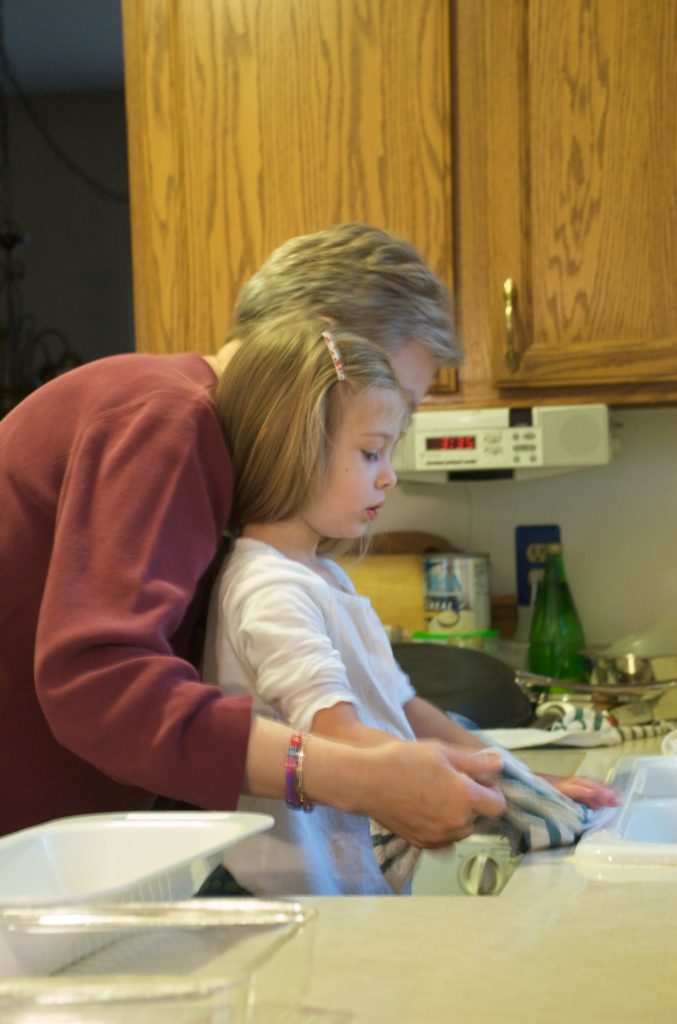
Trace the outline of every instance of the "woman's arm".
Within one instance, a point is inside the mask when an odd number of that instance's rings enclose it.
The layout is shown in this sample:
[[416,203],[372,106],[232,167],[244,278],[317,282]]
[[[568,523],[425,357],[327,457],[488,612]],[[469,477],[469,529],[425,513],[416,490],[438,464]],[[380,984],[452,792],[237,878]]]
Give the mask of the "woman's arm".
[[[388,738],[377,746],[366,748],[330,740],[312,733],[305,740],[304,787],[309,799],[349,812],[370,816],[414,845],[422,847],[443,847],[472,834],[475,819],[479,816],[500,817],[505,807],[504,797],[491,781],[501,767],[499,755],[491,751],[478,753],[431,740],[416,743]],[[284,764],[291,733],[288,727],[268,719],[255,718],[252,724],[246,764],[245,789],[252,794],[283,798],[285,786]]]

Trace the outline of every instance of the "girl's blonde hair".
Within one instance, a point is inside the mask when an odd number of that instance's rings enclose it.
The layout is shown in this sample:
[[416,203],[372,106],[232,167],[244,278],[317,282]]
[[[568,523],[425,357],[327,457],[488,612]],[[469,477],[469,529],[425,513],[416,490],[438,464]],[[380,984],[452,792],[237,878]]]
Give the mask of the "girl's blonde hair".
[[325,316],[349,330],[364,334],[392,354],[404,342],[416,340],[427,347],[437,365],[458,366],[462,360],[462,350],[454,330],[450,295],[445,285],[430,269],[412,244],[382,229],[365,224],[348,222],[288,240],[277,248],[242,288],[236,301],[230,338],[246,339],[251,331],[264,320],[292,315],[299,317]]
[[[343,402],[353,395],[370,388],[382,388],[397,393],[402,402],[402,428],[407,420],[406,401],[386,353],[371,341],[341,329],[332,329],[325,319],[285,320],[267,321],[251,332],[231,359],[217,386],[216,401],[234,467],[234,498],[230,528],[237,530],[248,523],[275,522],[298,515],[317,493],[326,476],[334,432]],[[323,335],[329,330],[340,356],[345,379],[339,380],[338,369]]]

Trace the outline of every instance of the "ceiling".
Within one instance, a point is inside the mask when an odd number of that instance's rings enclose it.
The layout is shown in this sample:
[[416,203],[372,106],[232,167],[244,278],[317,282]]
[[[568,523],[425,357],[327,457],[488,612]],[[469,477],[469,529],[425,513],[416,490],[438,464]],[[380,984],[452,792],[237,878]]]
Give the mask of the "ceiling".
[[27,92],[40,92],[123,89],[123,68],[120,0],[0,0],[0,5],[4,13],[4,28],[5,46],[11,66],[22,89]]

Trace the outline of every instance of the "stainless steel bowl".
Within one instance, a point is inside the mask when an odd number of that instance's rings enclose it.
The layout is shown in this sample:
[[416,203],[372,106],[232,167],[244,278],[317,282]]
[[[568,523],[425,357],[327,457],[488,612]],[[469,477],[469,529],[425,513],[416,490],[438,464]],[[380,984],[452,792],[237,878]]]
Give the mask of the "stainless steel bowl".
[[642,685],[656,681],[651,658],[638,657],[632,653],[620,656],[605,656],[597,655],[594,660],[593,681],[606,685]]

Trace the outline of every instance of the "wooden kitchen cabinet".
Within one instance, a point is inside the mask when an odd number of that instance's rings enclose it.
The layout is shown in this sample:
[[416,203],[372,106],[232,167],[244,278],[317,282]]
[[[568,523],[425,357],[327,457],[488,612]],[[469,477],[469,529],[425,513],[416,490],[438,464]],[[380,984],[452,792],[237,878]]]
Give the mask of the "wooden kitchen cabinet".
[[212,351],[226,340],[233,303],[240,286],[278,244],[288,238],[344,221],[367,221],[414,241],[428,262],[452,287],[451,104],[448,0],[186,0],[122,0],[128,121],[137,348],[149,351]]
[[[671,0],[459,0],[454,4],[455,134],[459,261],[457,268],[463,331],[469,353],[461,384],[462,404],[527,404],[537,402],[596,400],[621,403],[674,401],[677,397],[677,75],[677,1]],[[510,355],[504,282],[514,282],[512,319],[513,351]]]
[[[344,220],[367,220],[410,238],[456,293],[459,328],[466,350],[457,394],[453,374],[428,404],[473,407],[595,401],[623,404],[677,402],[677,53],[677,0],[211,0],[122,0],[128,121],[137,348],[149,351],[215,350],[228,333],[232,304],[240,286],[273,248],[288,237]],[[514,280],[514,369],[506,364],[505,280]]]

